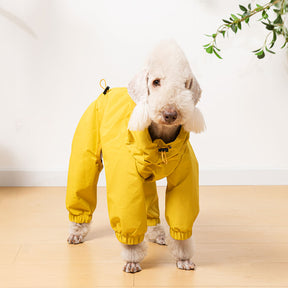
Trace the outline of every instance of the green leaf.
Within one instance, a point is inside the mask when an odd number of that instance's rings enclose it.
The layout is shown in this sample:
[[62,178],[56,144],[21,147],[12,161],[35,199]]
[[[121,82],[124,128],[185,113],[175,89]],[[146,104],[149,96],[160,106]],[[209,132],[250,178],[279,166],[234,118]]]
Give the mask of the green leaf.
[[262,12],[262,16],[265,20],[266,19],[269,17],[265,10]]
[[237,28],[236,24],[232,24],[231,27],[232,31],[236,34],[238,29]]
[[258,4],[256,4],[257,8],[256,11],[259,11],[263,9],[263,6],[262,6]]
[[278,15],[278,16],[273,23],[276,24],[283,24],[283,21],[281,15]]
[[288,43],[288,39],[286,39],[285,42],[281,47],[282,50],[286,45]]
[[238,23],[238,27],[241,31],[242,27],[241,22]]
[[270,44],[270,48],[269,46],[270,50],[274,45],[277,39],[277,34],[275,30],[273,30],[273,38]]
[[265,53],[262,49],[260,52],[254,54],[256,55],[258,59],[261,59],[265,57]]
[[248,9],[251,10],[252,10],[251,5],[251,3],[248,4]]
[[[222,57],[217,53],[215,49],[213,49],[214,54],[220,59],[222,59]],[[218,51],[220,51],[219,48]],[[216,47],[215,46],[215,48],[216,48]]]
[[265,47],[265,50],[270,53],[273,54],[277,54],[273,51],[268,49],[266,45]]
[[274,30],[275,26],[270,24],[266,26],[266,29],[271,31]]
[[239,19],[236,15],[232,14],[231,15],[234,20],[239,20]]
[[205,48],[211,45],[210,43],[208,44],[203,45],[204,49]]
[[224,30],[220,31],[219,31],[222,35],[224,39],[226,31]]
[[240,9],[245,12],[249,11],[247,9],[247,8],[242,5],[239,5]]
[[205,49],[207,53],[212,54],[213,52],[213,46],[210,46]]
[[250,19],[250,17],[249,17],[245,19],[245,23],[248,24]]
[[274,30],[275,26],[272,24],[266,23],[262,21],[260,22],[265,25],[267,30],[271,30],[269,31]]
[[251,52],[255,53],[258,52],[263,49],[261,48],[258,49]]
[[227,24],[231,24],[231,22],[227,20],[223,19],[222,20],[223,22]]

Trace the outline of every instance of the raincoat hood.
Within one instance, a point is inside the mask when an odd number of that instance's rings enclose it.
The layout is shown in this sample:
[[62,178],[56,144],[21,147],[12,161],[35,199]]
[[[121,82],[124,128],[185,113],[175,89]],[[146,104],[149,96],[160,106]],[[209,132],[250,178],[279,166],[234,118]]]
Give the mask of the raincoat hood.
[[157,139],[152,142],[149,132],[147,128],[143,131],[132,131],[128,130],[128,139],[127,143],[129,151],[133,156],[136,162],[136,166],[139,174],[147,181],[155,181],[165,177],[170,174],[177,164],[185,151],[187,145],[187,141],[189,141],[189,133],[187,132],[181,127],[180,133],[177,137],[173,142],[167,143],[160,139]]

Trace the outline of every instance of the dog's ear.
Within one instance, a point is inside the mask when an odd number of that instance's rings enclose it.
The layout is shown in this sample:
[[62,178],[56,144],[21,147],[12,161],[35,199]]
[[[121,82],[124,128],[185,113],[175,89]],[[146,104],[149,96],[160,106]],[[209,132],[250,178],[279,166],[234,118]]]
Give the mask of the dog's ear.
[[199,109],[195,107],[193,111],[194,112],[190,114],[189,117],[186,122],[183,126],[186,131],[189,132],[200,133],[204,131],[205,131],[206,127],[205,121],[203,115]]
[[192,96],[194,104],[194,106],[193,113],[190,114],[185,124],[184,125],[184,129],[189,132],[201,133],[202,132],[206,129],[206,126],[204,118],[201,112],[198,108],[195,107],[197,103],[198,103],[201,96],[202,91],[198,82],[195,76],[193,75],[190,79],[186,81],[185,86],[186,88],[191,90],[192,92]]
[[133,78],[128,85],[128,92],[133,101],[137,104],[136,105],[130,117],[128,125],[128,129],[132,131],[141,131],[148,127],[151,123],[151,120],[149,116],[148,95],[148,73],[145,69],[136,74]]
[[140,102],[147,101],[148,95],[148,73],[146,69],[143,69],[133,77],[133,79],[129,82],[128,87],[128,92],[133,101],[137,104]]
[[202,91],[198,82],[195,76],[193,75],[190,79],[186,81],[185,86],[186,88],[191,90],[192,91],[192,95],[195,107],[198,102],[201,96]]

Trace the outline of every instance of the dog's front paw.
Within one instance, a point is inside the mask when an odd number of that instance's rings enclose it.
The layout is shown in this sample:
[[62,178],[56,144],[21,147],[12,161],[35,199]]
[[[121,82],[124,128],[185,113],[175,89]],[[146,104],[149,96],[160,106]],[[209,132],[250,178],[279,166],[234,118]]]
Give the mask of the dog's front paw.
[[132,262],[128,262],[124,265],[123,270],[123,271],[129,273],[133,273],[140,272],[142,269],[139,263]]
[[178,260],[176,263],[177,268],[183,270],[195,270],[196,267],[194,263],[189,260]]
[[83,243],[84,239],[85,238],[81,235],[75,235],[71,233],[68,238],[67,241],[70,244],[78,244]]
[[79,223],[71,222],[70,225],[70,233],[68,238],[67,241],[70,244],[79,244],[85,241],[84,240],[84,239],[87,234],[89,230],[89,224],[85,223]]

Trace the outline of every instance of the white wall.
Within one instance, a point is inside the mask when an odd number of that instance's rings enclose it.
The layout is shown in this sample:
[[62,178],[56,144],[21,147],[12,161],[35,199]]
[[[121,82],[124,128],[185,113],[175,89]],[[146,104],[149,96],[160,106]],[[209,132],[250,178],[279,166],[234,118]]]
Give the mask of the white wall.
[[288,184],[288,135],[287,131],[288,117],[288,64],[286,51],[279,51],[276,55],[259,61],[249,52],[261,46],[266,33],[259,24],[243,30],[236,39],[232,33],[230,39],[219,42],[224,60],[206,54],[202,47],[209,40],[203,34],[214,33],[222,18],[237,10],[237,1],[225,0],[150,0],[142,1],[124,0],[120,1],[94,0],[7,0],[0,3],[0,185],[65,185],[71,142],[76,125],[85,109],[102,91],[98,84],[100,78],[105,78],[111,87],[126,86],[129,80],[142,65],[148,52],[162,38],[175,38],[184,50],[203,89],[203,97],[199,106],[205,116],[208,129],[204,135],[191,135],[191,141],[200,162],[201,184]]

